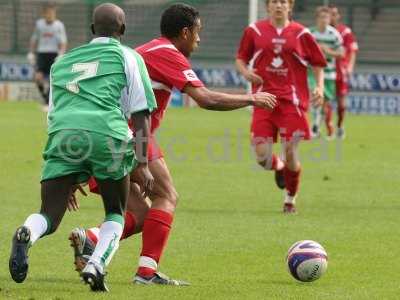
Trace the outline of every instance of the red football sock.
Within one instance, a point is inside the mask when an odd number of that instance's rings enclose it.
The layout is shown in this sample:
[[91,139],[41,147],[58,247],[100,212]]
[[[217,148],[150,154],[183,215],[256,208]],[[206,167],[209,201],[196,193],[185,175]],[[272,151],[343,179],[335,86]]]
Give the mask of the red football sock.
[[136,224],[137,223],[136,218],[134,214],[128,211],[126,211],[125,216],[125,220],[123,232],[121,237],[120,240],[123,240],[133,235],[135,230]]
[[147,277],[153,275],[157,270],[157,265],[159,261],[167,242],[173,219],[173,215],[167,212],[160,210],[151,208],[148,213],[144,222],[142,236],[142,249],[141,256],[139,260],[139,267],[137,273],[141,276]]
[[292,197],[296,196],[297,193],[299,188],[300,178],[301,173],[301,169],[297,170],[299,171],[295,171],[289,170],[286,166],[284,169],[284,173],[286,189],[288,193],[288,195]]

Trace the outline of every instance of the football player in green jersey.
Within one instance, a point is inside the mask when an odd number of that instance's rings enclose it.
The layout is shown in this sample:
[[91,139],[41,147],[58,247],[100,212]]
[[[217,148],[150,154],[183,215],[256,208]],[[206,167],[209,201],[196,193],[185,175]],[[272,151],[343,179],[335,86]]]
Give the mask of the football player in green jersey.
[[[313,107],[313,123],[312,132],[314,137],[320,137],[320,125],[322,114],[321,110],[322,108],[325,115],[325,122],[327,130],[327,139],[330,140],[334,138],[334,128],[332,122],[332,116],[333,112],[331,102],[336,99],[336,78],[337,74],[336,65],[336,59],[344,57],[343,40],[339,32],[332,26],[330,26],[331,17],[329,7],[325,6],[321,6],[316,9],[316,26],[309,29],[314,36],[325,55],[327,60],[327,65],[324,69],[324,102],[323,107]],[[309,80],[310,88],[313,89],[316,83],[312,72],[309,72]]]
[[[60,58],[52,67],[50,77],[51,87],[48,120],[48,140],[43,155],[44,161],[41,184],[41,208],[39,213],[31,214],[24,223],[14,234],[9,264],[10,275],[18,283],[25,281],[28,270],[28,249],[40,238],[56,231],[66,210],[68,201],[75,185],[87,181],[90,176],[96,177],[104,204],[105,212],[105,219],[100,228],[99,241],[81,276],[93,291],[108,291],[104,281],[105,269],[118,247],[124,224],[124,212],[129,192],[130,172],[135,168],[136,182],[144,193],[151,192],[154,180],[147,165],[147,138],[149,134],[149,115],[157,107],[147,70],[141,56],[131,49],[120,44],[120,36],[125,32],[125,15],[122,9],[112,4],[102,4],[94,10],[92,30],[96,37],[89,43],[71,50]],[[131,117],[135,125],[135,144],[127,122]]]

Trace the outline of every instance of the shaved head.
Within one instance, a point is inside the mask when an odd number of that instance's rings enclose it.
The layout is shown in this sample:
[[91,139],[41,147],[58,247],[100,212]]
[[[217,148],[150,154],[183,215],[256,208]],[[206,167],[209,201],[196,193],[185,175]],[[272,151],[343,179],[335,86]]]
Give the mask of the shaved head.
[[94,9],[93,16],[92,32],[98,36],[115,37],[119,37],[124,34],[125,28],[125,14],[123,10],[118,6],[114,4],[110,3],[106,3],[98,6]]

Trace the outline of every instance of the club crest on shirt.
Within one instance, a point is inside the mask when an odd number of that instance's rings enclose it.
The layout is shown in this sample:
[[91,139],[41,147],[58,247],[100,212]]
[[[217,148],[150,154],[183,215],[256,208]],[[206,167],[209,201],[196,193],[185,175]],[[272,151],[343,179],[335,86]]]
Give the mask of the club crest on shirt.
[[271,65],[275,68],[279,68],[283,65],[283,61],[281,57],[280,56],[276,56],[278,57],[273,58]]

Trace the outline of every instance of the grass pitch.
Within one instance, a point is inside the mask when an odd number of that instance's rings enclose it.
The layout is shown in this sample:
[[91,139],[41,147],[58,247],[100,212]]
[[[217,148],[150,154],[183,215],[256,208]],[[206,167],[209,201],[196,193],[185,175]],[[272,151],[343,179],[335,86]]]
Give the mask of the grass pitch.
[[[93,295],[80,281],[73,269],[72,253],[67,240],[68,234],[73,227],[95,225],[102,220],[102,204],[96,196],[81,199],[81,210],[77,213],[67,213],[57,233],[38,242],[30,251],[30,270],[27,280],[22,284],[13,283],[8,273],[8,259],[12,234],[28,215],[39,209],[39,183],[42,149],[46,139],[45,116],[34,103],[0,103],[0,196],[2,208],[0,222],[0,299],[242,299],[399,299],[398,273],[400,269],[400,236],[398,232],[400,212],[400,156],[399,117],[352,116],[347,119],[348,138],[342,143],[313,142],[303,146],[301,153],[304,164],[304,169],[300,195],[298,199],[299,215],[286,217],[281,213],[283,194],[274,186],[272,173],[261,172],[255,165],[248,143],[249,111],[226,113],[208,112],[195,109],[171,109],[168,113],[159,137],[180,195],[180,201],[168,248],[162,260],[161,269],[170,276],[190,281],[193,285],[185,288],[133,286],[130,282],[135,270],[140,247],[140,235],[123,241],[109,269],[108,281],[112,293],[105,295]],[[307,284],[296,282],[288,273],[284,262],[287,249],[294,241],[310,238],[321,243],[327,250],[329,257],[328,270],[324,277],[316,282]]]

